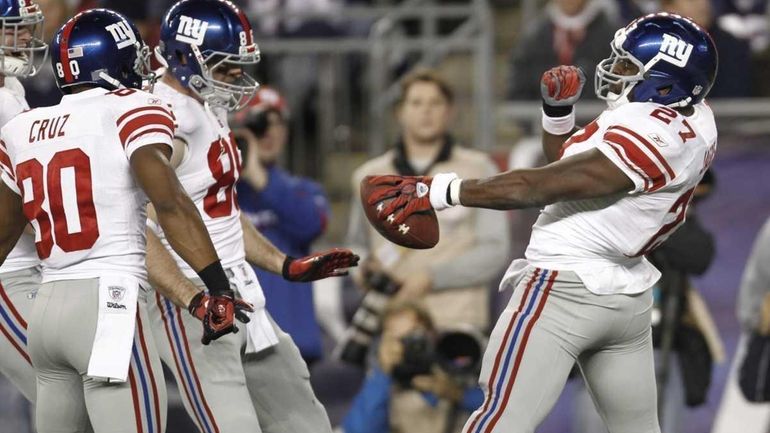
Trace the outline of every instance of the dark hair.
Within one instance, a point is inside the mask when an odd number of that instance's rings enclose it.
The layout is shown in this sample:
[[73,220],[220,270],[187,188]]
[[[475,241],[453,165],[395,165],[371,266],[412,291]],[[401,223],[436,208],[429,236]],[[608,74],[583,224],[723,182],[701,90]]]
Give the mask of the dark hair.
[[449,83],[434,70],[426,68],[418,68],[407,74],[400,80],[400,94],[397,102],[397,106],[400,106],[405,100],[409,90],[413,84],[420,83],[430,83],[436,85],[443,96],[450,105],[454,103],[454,93]]

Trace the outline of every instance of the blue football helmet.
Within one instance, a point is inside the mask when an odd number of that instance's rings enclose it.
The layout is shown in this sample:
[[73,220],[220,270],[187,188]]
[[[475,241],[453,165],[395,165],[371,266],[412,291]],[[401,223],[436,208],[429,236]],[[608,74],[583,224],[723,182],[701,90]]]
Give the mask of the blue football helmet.
[[257,45],[253,40],[252,28],[245,14],[235,4],[225,0],[182,0],[172,6],[165,16],[161,25],[160,42],[156,50],[156,57],[170,72],[177,79],[210,105],[222,107],[230,111],[236,111],[248,105],[259,85],[245,70],[253,67],[260,61],[260,53]]
[[59,88],[65,91],[68,87],[85,84],[91,84],[111,90],[123,87],[140,89],[153,83],[154,77],[149,65],[150,53],[135,25],[121,14],[107,9],[91,9],[78,14],[66,22],[58,31],[53,39],[51,61]]
[[[596,69],[595,90],[598,97],[607,101],[611,109],[628,101],[643,102],[654,102],[673,107],[680,107],[697,104],[708,94],[715,80],[718,62],[717,50],[710,35],[690,19],[677,15],[665,13],[658,13],[642,17],[616,32],[611,44],[612,53],[610,57],[600,62]],[[637,73],[625,75],[618,71],[630,67]]]
[[43,15],[39,6],[31,0],[0,0],[0,23],[2,40],[0,42],[0,74],[7,76],[26,77],[36,75],[45,60],[48,45],[43,41]]

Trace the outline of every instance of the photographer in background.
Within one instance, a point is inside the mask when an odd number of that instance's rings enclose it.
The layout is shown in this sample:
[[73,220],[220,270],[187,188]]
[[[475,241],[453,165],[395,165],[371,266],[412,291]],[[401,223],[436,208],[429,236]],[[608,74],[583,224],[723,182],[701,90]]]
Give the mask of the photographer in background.
[[[460,431],[467,416],[458,416],[462,412],[471,412],[483,404],[483,393],[474,383],[474,379],[483,348],[479,346],[468,351],[471,355],[452,354],[443,349],[460,346],[454,342],[442,345],[429,313],[417,304],[410,302],[395,302],[384,311],[382,319],[382,333],[377,352],[377,361],[363,385],[343,423],[343,432],[348,433],[440,433]],[[465,363],[461,374],[457,368],[451,375],[453,364]]]
[[[238,201],[242,211],[255,227],[279,249],[294,257],[301,257],[309,254],[311,244],[324,232],[329,214],[327,199],[321,186],[309,179],[293,176],[277,165],[288,140],[288,109],[282,96],[272,88],[261,87],[252,101],[251,107],[237,114],[233,124],[241,126],[233,131],[242,153],[243,167],[237,189]],[[254,268],[266,297],[268,311],[281,328],[291,335],[308,365],[322,357],[321,332],[315,313],[311,283],[290,282],[278,275]]]
[[429,175],[439,172],[456,172],[459,176],[469,178],[489,176],[498,172],[488,155],[480,151],[464,147],[455,141],[449,130],[455,115],[454,94],[448,83],[433,71],[421,68],[409,74],[401,80],[401,91],[394,111],[400,127],[400,136],[391,150],[365,163],[355,171],[352,177],[352,201],[347,244],[358,254],[366,258],[356,275],[358,286],[365,287],[364,276],[374,268],[381,269],[398,288],[392,299],[420,301],[427,308],[438,329],[465,323],[485,332],[489,326],[489,284],[509,259],[509,229],[505,214],[488,210],[457,207],[438,214],[441,238],[436,246],[427,250],[417,250],[400,247],[386,240],[368,223],[360,203],[359,192],[360,181],[368,174]]

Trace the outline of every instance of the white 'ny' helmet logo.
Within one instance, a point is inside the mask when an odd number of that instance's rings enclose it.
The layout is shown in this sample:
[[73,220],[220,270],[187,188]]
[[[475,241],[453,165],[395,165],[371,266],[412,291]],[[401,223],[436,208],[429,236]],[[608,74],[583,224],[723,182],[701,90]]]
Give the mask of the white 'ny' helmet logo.
[[198,46],[202,44],[209,24],[208,22],[182,15],[180,18],[179,27],[175,39],[181,42]]
[[111,24],[105,27],[110,33],[113,37],[119,50],[125,47],[134,45],[137,41],[134,33],[125,21],[119,21],[119,22]]
[[694,47],[692,44],[687,43],[675,36],[668,34],[663,34],[663,41],[660,47],[658,56],[659,58],[679,67],[684,67],[687,63]]

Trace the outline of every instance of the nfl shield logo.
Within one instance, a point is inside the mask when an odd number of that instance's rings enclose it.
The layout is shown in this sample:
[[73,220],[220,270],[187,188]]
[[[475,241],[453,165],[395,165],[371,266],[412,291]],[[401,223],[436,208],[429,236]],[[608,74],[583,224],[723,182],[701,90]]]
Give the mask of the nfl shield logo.
[[108,289],[110,298],[115,302],[119,302],[123,300],[125,293],[126,289],[122,287],[118,286],[110,286]]

